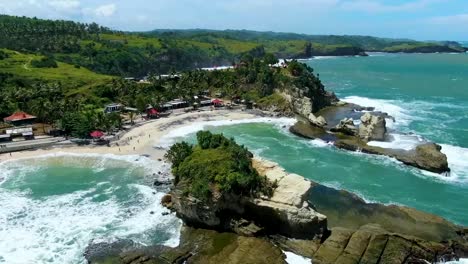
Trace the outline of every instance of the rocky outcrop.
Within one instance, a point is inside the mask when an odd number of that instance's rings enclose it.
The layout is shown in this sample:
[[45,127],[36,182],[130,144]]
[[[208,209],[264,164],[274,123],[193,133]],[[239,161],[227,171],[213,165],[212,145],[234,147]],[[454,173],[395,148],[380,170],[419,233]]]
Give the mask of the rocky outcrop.
[[[253,203],[248,204],[248,214],[252,215],[256,223],[270,230],[275,230],[275,234],[281,234],[296,238],[320,238],[328,233],[327,226],[327,217],[314,210],[308,201],[308,193],[311,187],[311,182],[298,175],[288,173],[276,163],[270,162],[263,160],[253,159],[253,167],[258,171],[260,175],[265,176],[272,182],[277,182],[278,187],[275,190],[272,197],[264,197],[255,199]],[[267,217],[271,218],[265,222]]]
[[112,249],[103,254],[98,254],[94,251],[89,251],[85,256],[89,264],[105,264],[109,263],[118,264],[214,264],[222,263],[235,264],[251,263],[252,264],[286,264],[285,256],[279,248],[269,241],[261,238],[247,237],[239,236],[233,233],[220,233],[212,230],[196,229],[188,227],[183,227],[181,231],[180,246],[173,248],[162,246],[154,246],[142,247],[128,245],[123,247],[119,242],[107,244],[91,245],[89,248],[96,247],[101,247],[103,253],[108,249]]
[[316,117],[313,113],[310,113],[308,117],[309,122],[313,125],[319,127],[324,127],[328,124],[327,123],[324,117],[320,116]]
[[[321,139],[327,142],[332,142],[336,147],[351,151],[358,151],[369,154],[382,155],[388,156],[396,159],[404,164],[432,172],[439,173],[445,173],[450,172],[448,165],[447,156],[441,152],[441,146],[433,143],[423,143],[410,150],[386,148],[368,145],[368,141],[377,140],[385,140],[386,132],[386,123],[385,118],[393,118],[385,113],[375,112],[362,114],[358,111],[373,111],[369,108],[363,108],[359,106],[351,104],[335,104],[337,105],[325,108],[315,115],[323,116],[327,123],[325,127],[312,126],[309,121],[299,118],[298,122],[290,128],[290,132],[301,137],[312,139]],[[354,117],[361,119],[361,124],[358,131],[354,125]]]
[[428,143],[421,145],[417,146],[415,150],[409,151],[405,153],[397,153],[393,156],[397,159],[408,165],[409,165],[426,170],[438,173],[450,172],[448,164],[447,156],[441,152],[442,147],[440,145],[433,143]]
[[351,118],[344,118],[344,119],[340,121],[341,122],[329,131],[337,133],[342,133],[346,135],[354,136],[357,135],[358,131],[358,130],[354,124],[354,120]]
[[424,143],[411,150],[405,150],[384,148],[368,145],[364,142],[354,138],[346,138],[335,141],[334,145],[339,148],[354,151],[360,151],[368,154],[383,155],[391,157],[405,164],[424,170],[437,173],[447,173],[451,171],[448,165],[447,156],[441,152],[441,146],[434,143]]
[[287,90],[282,93],[283,97],[289,102],[294,113],[306,119],[308,118],[311,113],[314,113],[325,107],[329,106],[339,101],[334,93],[325,91],[323,84],[321,83],[319,79],[312,75],[311,74],[308,86],[300,87],[295,85],[291,85]]
[[179,184],[170,192],[170,202],[165,195],[163,204],[175,212],[189,226],[236,232],[244,235],[279,234],[290,237],[301,238],[309,238],[320,237],[327,233],[327,220],[325,216],[315,211],[307,202],[307,195],[312,183],[297,175],[289,174],[275,164],[254,160],[253,164],[262,176],[266,176],[271,182],[276,182],[278,186],[275,190],[272,197],[251,198],[227,193],[205,202],[184,194],[184,187]]
[[354,264],[363,263],[391,264],[412,263],[438,263],[443,261],[456,260],[458,256],[451,244],[446,244],[435,242],[430,242],[414,237],[389,232],[378,225],[364,225],[356,230],[338,227],[331,230],[331,234],[322,244],[318,241],[296,240],[295,241],[280,239],[276,241],[283,249],[311,258],[313,263],[325,264],[332,263]]
[[366,141],[371,141],[373,140],[382,141],[385,139],[386,131],[386,123],[385,118],[367,113],[365,113],[361,118],[361,123],[359,127],[359,137]]

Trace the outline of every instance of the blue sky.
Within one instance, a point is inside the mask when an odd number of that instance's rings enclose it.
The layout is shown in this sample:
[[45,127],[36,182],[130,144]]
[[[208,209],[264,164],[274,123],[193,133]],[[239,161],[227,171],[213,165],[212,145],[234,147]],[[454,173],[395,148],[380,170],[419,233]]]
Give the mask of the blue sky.
[[95,22],[116,29],[132,31],[142,31],[161,28],[249,29],[253,30],[291,32],[313,34],[354,34],[398,38],[409,38],[421,40],[468,40],[468,0],[151,0],[4,0],[0,0],[0,13],[23,16],[36,16],[41,18],[66,19],[85,22]]

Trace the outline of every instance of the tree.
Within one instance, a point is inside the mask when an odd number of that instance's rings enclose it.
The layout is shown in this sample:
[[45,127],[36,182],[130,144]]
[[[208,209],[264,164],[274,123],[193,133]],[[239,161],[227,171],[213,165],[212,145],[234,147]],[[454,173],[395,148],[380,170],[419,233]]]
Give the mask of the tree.
[[311,58],[312,56],[312,44],[311,42],[307,42],[304,49],[304,54],[306,58]]
[[165,155],[165,158],[169,160],[172,164],[172,168],[177,168],[185,159],[193,153],[193,146],[184,141],[183,142],[177,143],[172,146],[171,147]]
[[278,60],[274,54],[270,53],[266,53],[263,59],[264,63],[268,65],[273,65],[278,63]]
[[140,94],[140,95],[137,96],[135,101],[136,107],[140,112],[145,112],[147,105],[148,101],[146,97],[145,96]]

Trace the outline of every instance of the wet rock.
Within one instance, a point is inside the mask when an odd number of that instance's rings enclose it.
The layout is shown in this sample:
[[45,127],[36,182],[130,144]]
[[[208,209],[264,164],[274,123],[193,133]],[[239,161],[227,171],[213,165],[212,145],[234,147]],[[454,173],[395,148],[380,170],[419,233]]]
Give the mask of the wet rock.
[[327,133],[325,129],[319,127],[313,126],[304,122],[299,121],[289,128],[290,132],[298,136],[311,139],[321,139],[327,141],[332,141],[336,140],[336,136],[331,134]]
[[341,120],[339,124],[335,127],[330,130],[333,132],[338,133],[342,133],[346,135],[354,136],[357,135],[358,131],[355,125],[354,124],[354,120],[351,118],[346,118],[342,120]]
[[354,137],[350,137],[336,140],[333,144],[339,148],[352,151],[360,151],[364,153],[389,156],[398,160],[407,165],[436,173],[446,173],[450,172],[450,168],[448,166],[447,156],[441,152],[441,146],[434,143],[426,143],[418,146],[412,150],[404,150],[384,148],[374,146],[370,146],[365,142],[358,138]]
[[328,124],[327,123],[324,117],[320,116],[316,117],[313,113],[310,113],[308,117],[309,122],[313,125],[317,127],[324,127]]
[[379,141],[384,141],[387,130],[386,132],[386,122],[384,117],[380,116],[376,116],[369,113],[365,113],[361,118],[361,123],[359,127],[359,137],[366,141],[372,141],[374,140]]
[[394,155],[396,156],[394,157],[406,164],[409,165],[426,170],[438,173],[442,173],[451,171],[449,170],[447,156],[441,152],[442,147],[440,145],[433,143],[426,143],[428,144],[418,145],[414,151],[410,151],[406,153]]

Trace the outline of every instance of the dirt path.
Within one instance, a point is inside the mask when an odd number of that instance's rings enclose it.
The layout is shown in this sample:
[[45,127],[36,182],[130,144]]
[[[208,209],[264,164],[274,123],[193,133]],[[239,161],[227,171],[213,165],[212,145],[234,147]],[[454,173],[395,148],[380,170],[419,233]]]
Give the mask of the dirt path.
[[33,58],[34,57],[30,57],[28,62],[23,65],[23,68],[26,70],[31,71],[31,70],[28,66],[31,62]]

